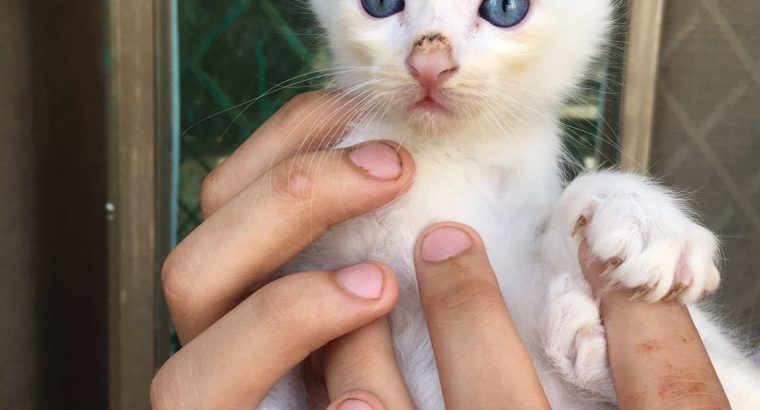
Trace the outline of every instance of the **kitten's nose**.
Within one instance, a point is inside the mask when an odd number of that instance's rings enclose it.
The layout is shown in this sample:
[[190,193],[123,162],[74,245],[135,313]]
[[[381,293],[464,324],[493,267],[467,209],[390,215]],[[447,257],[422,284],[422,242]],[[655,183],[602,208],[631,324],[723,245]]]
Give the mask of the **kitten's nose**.
[[440,34],[424,35],[418,39],[410,55],[407,60],[407,66],[412,76],[418,79],[421,85],[429,90],[436,88],[455,72],[458,68],[451,52],[451,47],[447,39]]

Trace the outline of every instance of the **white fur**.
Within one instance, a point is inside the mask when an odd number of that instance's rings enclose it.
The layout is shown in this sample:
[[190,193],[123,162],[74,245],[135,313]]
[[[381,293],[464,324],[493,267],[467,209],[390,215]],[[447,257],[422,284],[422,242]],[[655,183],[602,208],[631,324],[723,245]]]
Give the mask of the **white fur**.
[[[714,235],[696,223],[672,193],[638,176],[608,172],[585,175],[564,188],[560,170],[561,148],[558,111],[564,99],[573,92],[610,28],[611,0],[533,0],[529,18],[516,29],[497,29],[478,17],[479,0],[407,0],[404,12],[379,21],[364,14],[359,0],[312,0],[312,5],[328,34],[338,86],[373,113],[360,119],[342,147],[378,138],[399,141],[412,153],[418,170],[411,191],[389,206],[331,229],[288,267],[292,271],[354,264],[366,260],[382,260],[396,270],[401,284],[401,296],[391,319],[398,360],[416,403],[420,409],[443,409],[444,405],[416,284],[412,252],[418,234],[434,222],[455,221],[470,225],[482,235],[502,288],[503,296],[533,360],[552,406],[558,409],[613,408],[615,399],[606,359],[606,344],[597,306],[577,263],[578,238],[570,234],[581,215],[589,220],[583,231],[596,257],[621,259],[624,265],[610,276],[617,285],[643,290],[649,300],[660,300],[677,284],[689,285],[680,298],[691,303],[718,286],[719,277],[714,263],[718,246]],[[417,37],[429,33],[442,33],[450,42],[460,70],[445,83],[440,98],[453,112],[448,118],[408,110],[417,93],[414,79],[406,72],[404,61]],[[735,409],[760,409],[760,373],[706,313],[692,306],[693,316]],[[296,371],[282,381],[261,408],[308,408]]]

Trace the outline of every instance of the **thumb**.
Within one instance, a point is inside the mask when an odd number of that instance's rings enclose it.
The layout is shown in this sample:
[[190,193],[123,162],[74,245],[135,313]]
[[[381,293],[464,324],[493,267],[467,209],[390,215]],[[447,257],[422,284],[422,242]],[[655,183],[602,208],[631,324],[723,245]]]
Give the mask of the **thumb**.
[[587,281],[590,285],[594,294],[597,295],[607,287],[608,283],[607,279],[605,277],[610,262],[606,263],[594,257],[587,242],[583,240],[580,245],[578,254],[579,262],[583,273]]

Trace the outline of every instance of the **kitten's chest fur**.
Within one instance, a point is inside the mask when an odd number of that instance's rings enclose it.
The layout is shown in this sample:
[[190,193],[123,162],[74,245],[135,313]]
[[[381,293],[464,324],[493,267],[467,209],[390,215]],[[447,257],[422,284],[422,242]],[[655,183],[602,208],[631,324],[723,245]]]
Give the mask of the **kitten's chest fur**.
[[[473,156],[454,150],[411,150],[416,166],[415,182],[402,197],[387,206],[334,227],[300,255],[289,270],[298,271],[342,267],[366,261],[380,261],[389,265],[397,274],[400,284],[400,297],[390,319],[400,367],[418,404],[427,403],[423,408],[436,408],[436,403],[441,403],[440,390],[429,386],[439,386],[435,364],[429,342],[425,319],[419,300],[413,258],[415,242],[426,228],[435,223],[449,221],[459,222],[473,227],[482,237],[511,313],[521,335],[527,340],[535,340],[532,327],[536,312],[544,297],[538,251],[539,235],[550,208],[559,192],[560,180],[551,170],[555,165],[540,158],[522,167],[511,164],[484,164]],[[528,342],[528,348],[533,354],[538,354],[538,347]]]
[[[414,245],[420,233],[433,223],[451,221],[469,225],[479,232],[489,250],[503,247],[515,238],[535,237],[536,231],[545,219],[551,205],[562,191],[557,163],[560,144],[554,121],[544,121],[513,136],[517,143],[492,130],[468,129],[456,134],[421,137],[413,131],[387,121],[371,123],[357,129],[341,143],[341,147],[353,146],[371,140],[391,140],[401,143],[413,156],[416,169],[413,184],[404,195],[392,203],[376,211],[359,217],[333,228],[301,256],[313,263],[333,267],[337,264],[350,264],[368,260],[380,260],[397,269],[411,267]],[[402,276],[409,272],[397,272]]]
[[505,165],[483,164],[475,159],[461,156],[441,150],[412,152],[416,166],[414,183],[403,196],[382,208],[334,227],[301,255],[301,261],[320,265],[349,264],[369,260],[377,260],[388,263],[395,268],[403,268],[411,264],[414,245],[420,233],[427,227],[437,222],[454,221],[471,226],[479,232],[489,249],[502,249],[513,238],[520,238],[520,243],[536,235],[547,214],[550,197],[556,197],[553,189],[537,186],[536,178]]
[[[556,157],[531,158],[522,163],[507,151],[502,154],[503,161],[484,162],[479,152],[463,152],[462,147],[452,146],[416,149],[413,144],[408,144],[409,149],[415,161],[416,171],[413,184],[403,196],[387,206],[334,227],[299,256],[292,270],[333,268],[368,261],[380,261],[389,265],[398,274],[402,296],[397,309],[415,310],[418,300],[413,258],[414,247],[419,236],[426,228],[435,223],[448,221],[463,223],[474,228],[482,237],[495,270],[501,283],[508,281],[511,285],[504,291],[508,301],[518,300],[517,295],[525,295],[526,287],[533,287],[538,236],[550,208],[560,193],[560,180],[556,171]],[[502,144],[490,148],[481,142],[480,146],[496,159],[501,156],[494,150],[504,149]],[[514,315],[521,316],[526,309],[521,306],[511,306]],[[350,138],[345,145],[352,145],[359,142]]]

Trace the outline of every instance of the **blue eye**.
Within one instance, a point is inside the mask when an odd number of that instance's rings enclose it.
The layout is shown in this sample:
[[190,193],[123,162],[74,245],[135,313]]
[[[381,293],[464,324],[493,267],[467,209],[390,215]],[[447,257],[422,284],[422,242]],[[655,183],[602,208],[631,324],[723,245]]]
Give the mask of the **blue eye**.
[[484,0],[479,11],[481,17],[497,27],[507,28],[512,27],[520,23],[526,16],[530,8],[530,0]]
[[405,4],[404,0],[362,0],[362,4],[366,12],[372,16],[378,18],[385,18],[404,10]]

